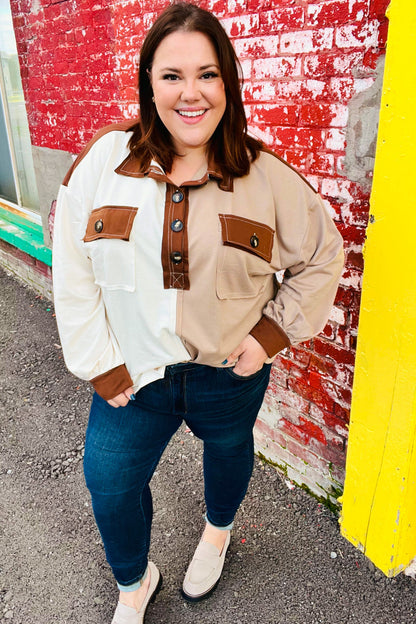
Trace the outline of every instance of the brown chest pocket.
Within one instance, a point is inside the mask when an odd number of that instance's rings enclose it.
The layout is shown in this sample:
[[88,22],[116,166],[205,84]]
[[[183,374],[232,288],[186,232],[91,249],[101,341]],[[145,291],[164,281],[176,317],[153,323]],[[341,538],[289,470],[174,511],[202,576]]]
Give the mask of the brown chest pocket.
[[220,214],[222,246],[219,252],[217,271],[217,294],[220,299],[233,299],[254,297],[263,291],[270,275],[275,272],[270,265],[274,238],[274,230],[269,226],[256,221],[235,215]]
[[135,291],[135,244],[130,238],[133,224],[138,208],[121,206],[105,206],[92,211],[89,218],[84,239],[92,264],[95,280],[98,285],[108,290],[120,290]]
[[101,238],[112,239],[129,240],[133,222],[137,212],[137,207],[111,206],[105,206],[93,210],[90,215],[87,225],[86,231],[83,241],[90,242]]

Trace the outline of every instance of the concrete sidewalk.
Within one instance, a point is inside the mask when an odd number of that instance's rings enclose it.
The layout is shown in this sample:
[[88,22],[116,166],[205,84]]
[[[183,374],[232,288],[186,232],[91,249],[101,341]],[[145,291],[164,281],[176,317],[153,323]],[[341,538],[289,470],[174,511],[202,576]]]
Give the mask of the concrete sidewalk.
[[[0,270],[0,387],[2,394],[0,409],[0,622],[16,624],[110,624],[118,595],[98,536],[82,474],[82,453],[91,389],[65,371],[51,304],[37,296]],[[203,526],[203,485],[201,475],[201,444],[183,427],[169,445],[153,480],[155,515],[151,556],[164,575],[164,586],[155,603],[149,607],[146,624],[405,624],[416,621],[416,584],[404,575],[388,580],[339,535],[337,517],[301,490],[292,488],[273,468],[256,459],[254,474],[246,500],[238,514],[222,580],[213,596],[200,604],[188,606],[178,594],[184,573]]]

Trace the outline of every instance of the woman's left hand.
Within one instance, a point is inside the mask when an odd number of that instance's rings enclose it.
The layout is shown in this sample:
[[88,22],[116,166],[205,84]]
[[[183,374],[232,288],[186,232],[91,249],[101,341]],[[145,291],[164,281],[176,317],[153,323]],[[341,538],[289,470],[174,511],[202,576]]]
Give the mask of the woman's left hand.
[[237,361],[233,370],[237,375],[244,376],[248,376],[253,374],[262,368],[268,357],[267,353],[262,346],[253,336],[248,334],[233,352],[228,356],[227,361],[230,362]]
[[129,387],[121,393],[117,395],[110,400],[107,401],[111,406],[117,408],[126,406],[129,402],[134,392],[133,388]]

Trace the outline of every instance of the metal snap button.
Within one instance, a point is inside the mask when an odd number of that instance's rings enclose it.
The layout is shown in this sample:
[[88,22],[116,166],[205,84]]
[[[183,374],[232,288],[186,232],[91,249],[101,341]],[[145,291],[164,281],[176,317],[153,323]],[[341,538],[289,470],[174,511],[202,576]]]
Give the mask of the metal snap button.
[[180,232],[183,228],[184,226],[182,221],[178,219],[175,219],[171,224],[171,230],[175,232]]
[[173,251],[170,255],[170,258],[174,264],[178,264],[182,262],[182,255],[181,253],[177,251]]
[[184,196],[182,192],[179,190],[178,190],[172,195],[172,199],[174,203],[179,203],[183,200]]
[[250,244],[253,248],[257,248],[259,244],[259,239],[256,234],[253,234],[250,239]]
[[100,219],[96,221],[94,225],[94,228],[97,233],[100,233],[103,229],[103,221]]

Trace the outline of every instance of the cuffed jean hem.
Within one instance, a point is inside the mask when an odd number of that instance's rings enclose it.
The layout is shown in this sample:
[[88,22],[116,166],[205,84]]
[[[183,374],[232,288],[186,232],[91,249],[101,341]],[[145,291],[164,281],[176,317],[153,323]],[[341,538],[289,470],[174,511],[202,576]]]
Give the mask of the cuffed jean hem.
[[205,521],[210,525],[217,529],[227,531],[225,530],[230,530],[232,529],[234,525],[234,521],[233,521],[229,524],[225,526],[218,526],[211,522],[208,517],[206,513],[204,516]]
[[148,567],[147,567],[142,577],[137,581],[132,584],[126,586],[122,585],[117,582],[117,586],[120,591],[127,592],[132,592],[137,590],[143,583],[147,576],[148,572]]

